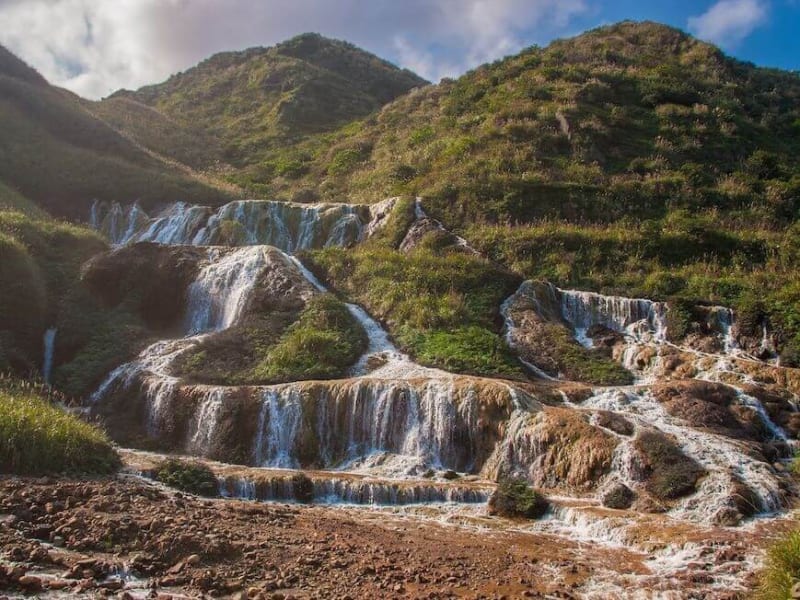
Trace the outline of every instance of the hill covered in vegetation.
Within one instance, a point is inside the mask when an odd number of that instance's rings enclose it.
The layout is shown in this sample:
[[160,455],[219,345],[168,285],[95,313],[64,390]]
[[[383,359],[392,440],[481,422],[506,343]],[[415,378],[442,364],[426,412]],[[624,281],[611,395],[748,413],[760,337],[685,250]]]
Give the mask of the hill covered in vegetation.
[[171,164],[134,142],[85,110],[82,99],[66,91],[49,85],[38,73],[4,49],[0,48],[0,146],[0,206],[28,210],[34,204],[56,215],[84,220],[93,199],[130,202],[137,200],[148,206],[181,198],[191,201],[218,204],[231,196],[229,192],[199,180],[180,165]]
[[[427,82],[409,71],[401,69],[348,43],[329,39],[317,34],[304,34],[272,47],[217,54],[185,72],[175,75],[163,83],[142,88],[136,92],[119,91],[96,106],[97,113],[163,153],[194,166],[206,168],[221,163],[242,167],[252,165],[264,179],[273,176],[297,176],[302,170],[303,158],[290,158],[274,164],[265,159],[267,151],[283,148],[309,136],[331,131],[374,112],[390,101]],[[196,154],[197,146],[188,142],[202,137],[212,138],[201,156]]]

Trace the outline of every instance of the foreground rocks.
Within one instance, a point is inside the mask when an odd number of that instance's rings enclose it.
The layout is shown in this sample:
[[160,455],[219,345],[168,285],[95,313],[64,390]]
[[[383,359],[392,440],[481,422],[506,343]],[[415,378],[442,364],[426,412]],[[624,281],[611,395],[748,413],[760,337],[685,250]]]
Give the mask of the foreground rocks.
[[[753,585],[750,535],[723,533],[720,539],[706,541],[707,532],[663,530],[671,541],[688,534],[687,543],[700,544],[699,561],[665,578],[645,565],[649,557],[630,549],[573,541],[564,537],[524,530],[524,523],[505,527],[500,520],[481,517],[482,529],[471,527],[469,523],[442,525],[420,514],[352,508],[312,507],[201,499],[160,488],[132,477],[87,481],[0,479],[0,596],[155,598],[526,598],[580,598],[582,589],[608,585],[609,597],[621,597],[613,590],[623,590],[634,581],[648,589],[714,589],[706,598],[729,599],[747,597],[741,590]],[[736,577],[738,590],[714,587],[716,577]],[[658,530],[642,524],[652,542]]]

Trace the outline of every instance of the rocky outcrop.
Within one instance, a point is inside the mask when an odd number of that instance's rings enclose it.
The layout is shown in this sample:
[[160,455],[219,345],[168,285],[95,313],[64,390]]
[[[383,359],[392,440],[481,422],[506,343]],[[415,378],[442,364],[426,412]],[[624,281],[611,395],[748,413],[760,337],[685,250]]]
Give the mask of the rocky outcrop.
[[732,387],[718,383],[695,380],[685,380],[656,384],[651,389],[653,396],[663,403],[668,413],[685,421],[691,426],[708,429],[735,439],[746,439],[760,442],[771,439],[771,433],[759,414],[750,407],[742,403],[740,393]]
[[175,326],[183,316],[187,301],[188,288],[208,258],[205,250],[181,246],[171,247],[147,243],[141,243],[117,249],[98,255],[84,265],[81,276],[84,284],[106,307],[117,307],[121,302],[134,303],[138,314],[155,330],[164,330]]

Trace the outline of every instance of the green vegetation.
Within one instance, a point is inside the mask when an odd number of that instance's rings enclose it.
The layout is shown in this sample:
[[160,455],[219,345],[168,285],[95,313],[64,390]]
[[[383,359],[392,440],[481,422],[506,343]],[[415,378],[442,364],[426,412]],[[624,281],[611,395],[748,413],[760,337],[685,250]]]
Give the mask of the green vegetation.
[[[96,106],[95,112],[158,152],[196,167],[207,168],[217,160],[245,170],[228,176],[230,180],[248,186],[250,191],[270,195],[263,183],[272,179],[291,182],[305,175],[308,163],[320,159],[333,173],[344,174],[369,154],[370,149],[355,145],[324,158],[313,152],[294,152],[291,147],[300,140],[331,131],[374,112],[387,102],[426,82],[409,71],[402,70],[348,43],[324,38],[316,34],[304,34],[270,48],[252,48],[244,51],[220,53],[158,85],[148,86],[134,92],[121,90]],[[194,141],[208,136],[217,141],[201,150],[193,149]],[[158,116],[147,117],[151,111]]]
[[0,473],[25,475],[56,474],[103,474],[115,472],[120,467],[120,459],[103,432],[33,395],[0,390]]
[[655,432],[643,432],[635,439],[635,446],[637,450],[644,459],[648,474],[646,489],[656,497],[663,500],[672,500],[694,492],[696,483],[705,473],[704,469],[693,459],[687,456],[669,439],[665,435]]
[[756,596],[759,600],[785,600],[792,597],[793,588],[800,579],[800,530],[788,533],[779,539],[768,549],[765,567],[761,574],[761,581]]
[[196,495],[210,497],[218,496],[219,486],[216,476],[207,466],[197,462],[191,462],[174,459],[166,459],[154,468],[156,480],[169,486]]
[[515,518],[538,519],[546,513],[549,507],[549,502],[545,497],[531,487],[525,480],[517,478],[505,478],[499,482],[489,501],[489,508],[490,514],[496,514],[504,517]]
[[306,254],[306,261],[338,290],[367,308],[371,314],[386,323],[397,344],[422,363],[459,372],[514,377],[522,374],[518,364],[500,336],[499,305],[520,284],[518,277],[481,258],[460,251],[454,247],[434,249],[423,244],[406,254],[390,247],[388,240],[396,236],[389,230],[387,236],[349,250],[330,248]]
[[82,220],[86,219],[92,199],[132,201],[137,199],[145,205],[178,199],[221,203],[230,195],[187,174],[184,168],[169,164],[131,141],[104,122],[87,112],[79,98],[70,93],[50,86],[36,73],[4,49],[0,49],[0,129],[4,132],[0,142],[0,182],[16,191],[10,202],[9,194],[0,187],[0,203],[28,211],[29,203],[24,203],[19,197],[27,198],[53,214]]
[[193,381],[226,385],[267,384],[313,379],[328,379],[343,376],[365,350],[367,343],[363,329],[342,303],[329,293],[313,297],[301,310],[273,305],[268,306],[258,314],[247,317],[241,324],[222,332],[203,342],[195,349],[178,358],[176,372]]
[[349,366],[355,363],[366,348],[367,342],[364,331],[344,305],[329,294],[323,294],[312,299],[297,321],[290,325],[275,345],[253,369],[254,380],[279,382],[307,379],[328,379],[343,375]]
[[3,290],[0,300],[0,368],[10,368],[22,374],[38,370],[41,354],[42,337],[46,328],[58,323],[65,298],[79,283],[80,267],[89,257],[105,248],[107,244],[96,234],[81,227],[11,211],[0,211],[0,286]]

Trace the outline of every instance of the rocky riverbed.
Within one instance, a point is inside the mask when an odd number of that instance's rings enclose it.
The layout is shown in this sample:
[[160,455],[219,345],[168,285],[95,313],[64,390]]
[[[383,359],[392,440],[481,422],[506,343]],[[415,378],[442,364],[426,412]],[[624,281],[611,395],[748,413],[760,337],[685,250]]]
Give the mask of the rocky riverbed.
[[[769,529],[755,525],[685,546],[696,550],[696,559],[667,574],[668,565],[658,565],[658,548],[648,554],[638,549],[564,538],[546,530],[534,531],[526,525],[480,515],[447,515],[447,507],[414,511],[275,504],[200,498],[180,493],[126,474],[113,479],[71,480],[5,478],[0,483],[0,593],[8,596],[153,598],[218,597],[249,598],[619,598],[627,585],[647,581],[648,589],[664,598],[684,598],[699,590],[704,598],[743,598],[754,582],[753,548],[787,525],[774,521],[765,522]],[[735,574],[738,584],[725,590],[720,573]],[[669,532],[674,544],[681,540]]]

